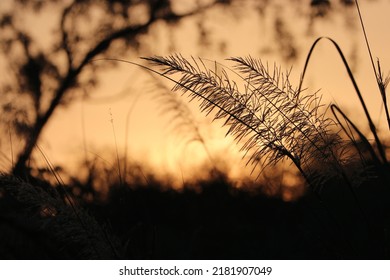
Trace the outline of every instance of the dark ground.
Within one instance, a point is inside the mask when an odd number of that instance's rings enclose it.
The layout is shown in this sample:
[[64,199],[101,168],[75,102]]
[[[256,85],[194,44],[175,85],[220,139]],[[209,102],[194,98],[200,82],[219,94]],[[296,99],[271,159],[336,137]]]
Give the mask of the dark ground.
[[[87,224],[80,230],[72,229],[72,219],[79,221],[77,216],[60,220],[60,215],[44,215],[32,206],[9,195],[7,189],[2,188],[0,203],[0,258],[5,259],[80,259],[85,258],[166,259],[388,259],[387,207],[386,200],[376,196],[377,191],[371,191],[372,197],[362,190],[366,188],[374,188],[376,183],[372,182],[359,190],[362,204],[358,206],[347,189],[332,182],[322,190],[321,197],[325,201],[321,202],[309,190],[304,197],[294,202],[284,202],[278,198],[271,198],[259,193],[254,193],[233,189],[223,177],[209,181],[199,182],[202,192],[186,189],[180,192],[170,190],[162,191],[159,186],[131,188],[127,187],[112,187],[108,200],[104,202],[81,203],[83,209],[98,221],[100,229],[104,228],[104,236],[100,239],[93,239],[99,232],[87,223],[89,218],[80,219]],[[107,253],[103,250],[95,255],[97,248],[101,248],[108,239],[108,245],[114,248],[116,254]],[[364,212],[359,209],[363,204]]]

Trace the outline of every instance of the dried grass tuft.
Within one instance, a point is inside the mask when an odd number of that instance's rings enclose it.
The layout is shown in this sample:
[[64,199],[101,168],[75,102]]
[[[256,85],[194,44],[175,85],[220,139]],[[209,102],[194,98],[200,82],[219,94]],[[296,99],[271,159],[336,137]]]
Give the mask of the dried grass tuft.
[[32,219],[36,220],[34,231],[43,233],[51,239],[55,241],[59,250],[57,257],[70,257],[76,259],[115,259],[119,257],[118,242],[110,235],[106,229],[99,225],[97,221],[84,210],[79,207],[72,207],[64,201],[55,188],[50,187],[46,188],[32,185],[9,175],[2,174],[0,177],[0,189],[4,198],[9,197],[15,200],[22,210],[25,219]]

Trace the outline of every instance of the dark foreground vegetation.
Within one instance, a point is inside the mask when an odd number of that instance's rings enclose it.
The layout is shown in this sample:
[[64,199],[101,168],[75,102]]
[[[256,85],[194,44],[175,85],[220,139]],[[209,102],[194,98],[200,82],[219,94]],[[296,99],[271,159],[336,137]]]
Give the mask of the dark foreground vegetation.
[[0,250],[2,259],[279,259],[385,259],[389,257],[389,222],[388,189],[381,189],[384,185],[379,178],[363,183],[357,192],[361,204],[357,205],[347,187],[330,181],[323,189],[320,200],[311,191],[295,202],[284,202],[279,198],[272,198],[258,192],[235,189],[224,176],[220,174],[179,191],[170,190],[157,181],[150,181],[148,186],[121,185],[112,186],[106,200],[95,200],[83,201],[72,196],[59,185],[55,188],[44,182],[33,181],[29,184],[5,175],[0,178],[1,199],[0,204]]

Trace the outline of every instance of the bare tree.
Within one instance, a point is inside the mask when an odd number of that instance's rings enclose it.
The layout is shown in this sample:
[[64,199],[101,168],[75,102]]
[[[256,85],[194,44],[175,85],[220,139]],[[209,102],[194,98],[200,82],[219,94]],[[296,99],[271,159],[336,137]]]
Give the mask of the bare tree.
[[[13,2],[14,8],[9,12],[2,15],[0,24],[3,35],[1,37],[2,54],[8,54],[9,69],[13,72],[13,81],[2,88],[3,93],[6,98],[2,100],[3,110],[11,118],[18,134],[24,137],[25,143],[12,171],[19,175],[23,172],[42,131],[57,108],[69,104],[73,99],[72,93],[81,88],[92,87],[97,84],[96,74],[99,70],[99,65],[88,62],[102,54],[117,53],[123,53],[129,49],[136,49],[139,45],[139,36],[148,32],[152,25],[160,21],[164,21],[172,25],[187,17],[193,16],[223,1],[214,1],[205,5],[197,5],[193,10],[182,13],[175,12],[171,1],[166,0],[160,1],[152,0],[142,1],[132,0],[110,1],[106,0],[94,1],[89,0],[81,1],[29,1],[19,0]],[[46,9],[50,9],[60,12],[60,18],[54,24],[53,44],[48,48],[41,48],[30,34],[28,29],[21,25],[18,16],[20,12],[29,13],[33,12],[37,16]],[[135,13],[142,14],[135,17]],[[132,15],[136,18],[134,21]]]

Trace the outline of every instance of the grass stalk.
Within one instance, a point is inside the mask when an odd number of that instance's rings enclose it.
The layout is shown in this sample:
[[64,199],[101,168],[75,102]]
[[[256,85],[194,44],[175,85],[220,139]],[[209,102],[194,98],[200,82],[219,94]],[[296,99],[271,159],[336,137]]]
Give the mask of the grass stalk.
[[124,182],[126,185],[127,181],[127,170],[128,152],[128,145],[129,138],[128,140],[129,132],[130,116],[131,116],[140,96],[138,95],[133,102],[130,107],[127,113],[126,119],[125,130],[125,134],[124,153],[124,168],[123,166],[124,174]]
[[9,122],[8,124],[9,139],[10,143],[10,150],[11,156],[10,154],[11,158],[11,170],[14,166],[14,157],[13,153],[14,154],[13,150],[12,137],[11,126]]
[[118,147],[117,143],[117,139],[115,131],[113,115],[112,116],[111,108],[110,110],[110,122],[112,127],[114,140],[116,153],[117,162],[117,166],[119,179],[120,186],[124,185],[123,184],[123,180],[122,175],[120,162],[119,155]]
[[386,116],[387,121],[389,130],[390,130],[390,116],[387,103],[386,90],[386,88],[390,80],[390,77],[383,78],[383,74],[380,67],[379,58],[377,61],[377,69],[375,66],[370,46],[363,19],[360,9],[359,5],[358,0],[355,0],[355,2],[358,14],[362,29],[369,56],[371,63],[375,76],[377,83],[382,99],[385,110]]
[[[66,190],[64,182],[59,174],[55,170],[51,162],[40,147],[37,144],[37,148],[43,157],[50,171],[55,178],[59,186],[63,192],[66,200],[71,209],[84,231],[89,240],[93,240],[93,235],[96,234],[91,232],[87,222],[82,218],[82,213],[80,213],[79,206],[74,198],[71,197],[70,193]],[[119,260],[119,254],[114,245],[111,239],[108,235],[106,231],[98,224],[96,224],[100,229],[104,236],[111,249],[114,256]],[[92,241],[91,246],[97,256],[100,256],[101,252],[97,249],[94,243]]]
[[301,89],[304,79],[307,68],[312,54],[315,48],[319,42],[323,39],[330,41],[336,49],[341,58],[344,65],[347,71],[349,77],[352,83],[361,105],[369,125],[370,130],[374,137],[375,141],[382,163],[387,165],[387,160],[384,148],[378,135],[376,127],[372,120],[371,116],[358,86],[352,72],[346,59],[341,49],[337,43],[332,39],[328,37],[318,37],[312,45],[308,54],[306,60],[300,80],[299,89]]

